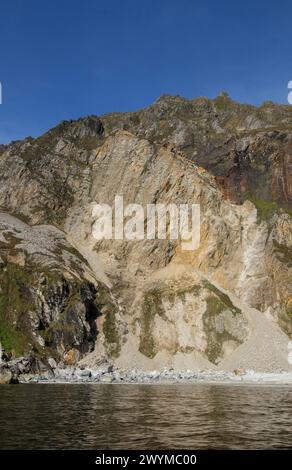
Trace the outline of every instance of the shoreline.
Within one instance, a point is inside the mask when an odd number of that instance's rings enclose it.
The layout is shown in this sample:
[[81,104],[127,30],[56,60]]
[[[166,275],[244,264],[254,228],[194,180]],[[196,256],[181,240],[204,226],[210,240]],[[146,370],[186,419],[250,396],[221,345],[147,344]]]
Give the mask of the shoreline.
[[70,368],[59,369],[41,374],[26,374],[20,375],[18,379],[20,384],[62,384],[115,385],[176,385],[180,384],[184,385],[188,384],[239,385],[283,385],[292,386],[292,372],[279,372],[275,373],[267,372],[256,372],[252,370],[244,371],[240,370],[232,372],[220,371],[176,371],[172,370],[154,371],[134,371],[115,370],[107,371],[103,369],[95,370]]

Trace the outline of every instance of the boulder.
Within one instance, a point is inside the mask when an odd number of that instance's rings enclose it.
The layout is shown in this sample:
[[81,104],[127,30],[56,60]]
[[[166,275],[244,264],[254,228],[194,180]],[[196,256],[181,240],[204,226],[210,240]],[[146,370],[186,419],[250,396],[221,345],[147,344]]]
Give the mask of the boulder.
[[4,368],[0,370],[0,384],[10,384],[11,380],[13,376],[11,371],[8,369]]

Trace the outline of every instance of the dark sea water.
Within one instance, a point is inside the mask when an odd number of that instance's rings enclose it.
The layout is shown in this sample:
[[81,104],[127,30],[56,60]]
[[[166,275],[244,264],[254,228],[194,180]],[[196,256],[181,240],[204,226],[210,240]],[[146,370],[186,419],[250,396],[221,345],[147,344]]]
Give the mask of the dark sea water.
[[186,385],[75,385],[57,384],[45,385],[32,384],[30,385],[0,386],[0,449],[162,449],[241,449],[292,448],[292,389],[284,386],[247,386],[194,384]]

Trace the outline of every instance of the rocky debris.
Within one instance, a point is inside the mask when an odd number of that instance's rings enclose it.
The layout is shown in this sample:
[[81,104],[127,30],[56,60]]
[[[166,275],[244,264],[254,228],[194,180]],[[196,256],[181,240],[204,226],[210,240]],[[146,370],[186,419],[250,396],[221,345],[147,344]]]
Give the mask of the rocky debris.
[[10,384],[13,376],[10,370],[6,368],[1,367],[0,370],[0,385],[5,384]]
[[40,376],[43,374],[47,374],[48,378],[54,376],[53,369],[50,364],[52,364],[52,358],[47,359],[46,357],[41,359],[32,354],[31,355],[8,360],[4,360],[0,365],[0,371],[1,381],[0,383],[6,383],[15,384],[19,383],[19,378],[22,376],[31,376],[33,377]]
[[46,372],[38,375],[25,374],[19,378],[21,382],[74,382],[97,383],[107,384],[110,383],[147,383],[166,382],[189,381],[194,381],[210,379],[216,381],[230,378],[232,374],[225,372],[212,373],[201,371],[192,371],[188,370],[179,372],[172,369],[165,369],[161,371],[149,371],[149,372],[138,370],[125,370],[117,368],[108,368],[107,372],[104,367],[96,370],[83,370],[79,368],[58,368],[54,371],[54,375],[50,375]]
[[189,370],[177,371],[172,368],[160,370],[146,371],[134,369],[133,370],[114,368],[111,372],[106,372],[102,369],[88,370],[86,375],[81,373],[83,372],[80,368],[67,368],[63,369],[57,369],[53,375],[46,373],[39,375],[26,374],[19,377],[20,383],[78,383],[99,384],[103,385],[110,384],[148,384],[181,383],[259,383],[273,383],[292,384],[292,373],[257,373],[252,370],[244,370],[229,372],[220,370],[216,371],[200,370]]

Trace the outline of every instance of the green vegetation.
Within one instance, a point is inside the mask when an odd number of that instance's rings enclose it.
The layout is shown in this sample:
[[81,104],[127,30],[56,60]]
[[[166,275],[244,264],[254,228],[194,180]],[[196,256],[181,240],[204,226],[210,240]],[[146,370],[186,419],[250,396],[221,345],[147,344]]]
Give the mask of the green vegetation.
[[95,298],[95,305],[99,314],[104,316],[104,321],[102,327],[105,339],[105,347],[108,353],[112,357],[116,357],[119,355],[121,348],[121,341],[119,329],[117,322],[116,313],[117,307],[114,302],[107,287],[100,284],[96,293]]
[[156,314],[160,315],[162,317],[166,316],[165,315],[162,303],[161,294],[161,290],[158,288],[154,288],[145,294],[144,299],[142,310],[141,325],[140,345],[139,349],[141,353],[150,358],[152,358],[156,355],[157,351],[152,333],[152,330],[154,322],[154,318]]
[[287,265],[288,268],[292,268],[292,248],[285,245],[280,244],[275,240],[273,240],[273,243],[276,255],[278,260]]
[[218,110],[223,111],[229,110],[236,107],[236,103],[233,101],[232,101],[227,92],[223,92],[213,100]]
[[119,332],[117,327],[115,314],[114,310],[110,310],[105,316],[103,327],[103,332],[105,337],[106,343],[105,345],[110,356],[113,357],[117,357],[119,354],[121,348]]
[[51,322],[47,328],[41,333],[45,341],[48,346],[56,347],[61,339],[65,347],[66,346],[70,346],[74,339],[74,325],[66,322],[66,316],[62,314],[62,318],[59,321]]
[[[203,286],[207,289],[215,294],[220,301],[220,305],[222,305],[222,307],[230,309],[233,314],[240,314],[241,310],[235,306],[234,305],[231,301],[228,295],[227,295],[221,291],[208,281],[207,280],[203,280]],[[215,301],[214,303],[214,308],[215,306]],[[215,312],[216,314],[216,308],[215,310],[214,314]]]
[[290,307],[286,309],[284,307],[282,310],[279,314],[279,325],[282,330],[291,338],[292,338],[292,320],[291,322],[292,316],[292,307]]
[[8,324],[0,317],[0,341],[2,346],[5,351],[9,352],[13,352],[16,356],[20,356],[27,351],[27,339],[25,335],[20,331],[15,330],[12,326]]
[[0,297],[0,340],[5,350],[12,351],[16,354],[20,355],[27,351],[29,341],[31,340],[30,336],[29,325],[26,320],[29,311],[32,307],[32,301],[28,287],[27,287],[31,281],[31,273],[25,269],[13,264],[8,264],[0,273],[0,284],[1,288]]
[[[82,301],[81,284],[77,281],[68,283],[63,277],[61,273],[56,271],[52,268],[30,265],[27,259],[27,264],[22,266],[4,261],[0,271],[0,340],[3,347],[7,352],[11,352],[17,356],[32,352],[44,356],[49,348],[56,350],[60,344],[69,349],[80,335],[80,326],[77,313],[79,305]],[[54,301],[59,312],[54,322],[43,324],[37,313],[41,308],[36,299],[40,299],[35,289],[40,289],[49,306]],[[33,332],[36,328],[47,344],[44,349],[36,340]],[[18,253],[11,245],[9,251],[9,255]],[[5,251],[2,249],[2,256]]]
[[[208,295],[206,299],[207,307],[203,317],[204,330],[206,334],[208,343],[206,350],[207,357],[212,363],[216,363],[221,356],[224,342],[232,340],[240,344],[240,340],[232,335],[229,331],[227,331],[223,323],[219,331],[218,329],[217,322],[218,316],[224,312],[229,312],[234,316],[241,314],[241,310],[235,306],[227,295],[221,291],[208,281],[204,279],[203,283],[204,287],[210,291],[210,295]],[[221,319],[222,323],[223,319]]]
[[76,138],[75,137],[74,142],[78,147],[86,150],[90,152],[91,151],[96,149],[101,146],[104,142],[104,138],[100,136],[87,136],[85,137],[80,138]]
[[28,162],[30,162],[35,159],[39,158],[40,154],[45,154],[50,152],[56,143],[56,138],[54,138],[50,132],[49,132],[36,139],[32,142],[32,145],[27,145],[26,147],[20,155],[22,159]]
[[209,295],[206,300],[207,304],[207,314],[210,316],[214,316],[218,315],[226,309],[226,305],[220,300],[216,297],[211,295]]
[[286,312],[290,319],[291,321],[292,315],[292,301],[290,300],[291,301],[287,304],[286,311]]
[[269,222],[273,215],[279,211],[279,207],[277,203],[276,202],[258,199],[251,197],[247,198],[256,206],[257,210],[257,214],[259,222],[264,221]]
[[203,316],[204,330],[206,334],[208,345],[207,343],[206,353],[208,358],[212,363],[216,364],[220,358],[222,354],[223,345],[227,341],[233,341],[239,344],[242,343],[228,331],[224,328],[219,332],[216,323],[216,318],[220,314],[226,311],[226,304],[219,299],[213,295],[209,295],[206,300],[207,304],[206,311]]
[[29,224],[30,222],[30,217],[28,215],[22,214],[24,213],[13,211],[15,212],[11,212],[10,214],[23,222]]
[[292,210],[288,208],[284,207],[280,207],[275,201],[270,201],[256,198],[249,194],[247,194],[244,198],[250,201],[254,204],[257,210],[257,217],[258,223],[265,222],[269,225],[271,220],[275,214],[279,214],[282,210],[292,218]]
[[154,357],[158,351],[153,336],[152,331],[154,324],[155,315],[158,315],[165,320],[169,322],[169,320],[166,316],[162,300],[163,299],[167,300],[172,305],[175,301],[176,297],[179,297],[185,303],[185,299],[186,293],[193,293],[195,296],[199,294],[201,287],[198,285],[193,285],[175,288],[177,287],[173,285],[169,285],[166,289],[165,285],[161,285],[153,288],[145,294],[142,308],[141,323],[140,345],[139,349],[141,353],[150,358]]

